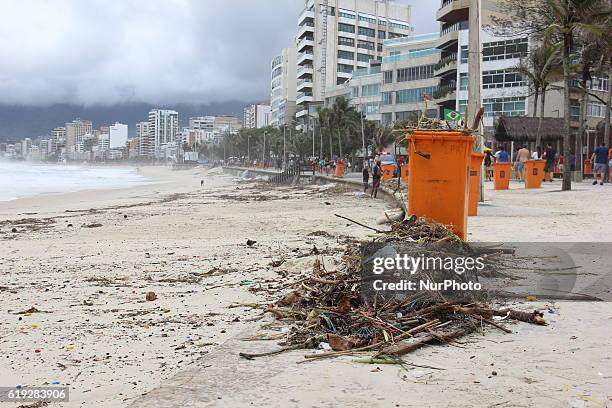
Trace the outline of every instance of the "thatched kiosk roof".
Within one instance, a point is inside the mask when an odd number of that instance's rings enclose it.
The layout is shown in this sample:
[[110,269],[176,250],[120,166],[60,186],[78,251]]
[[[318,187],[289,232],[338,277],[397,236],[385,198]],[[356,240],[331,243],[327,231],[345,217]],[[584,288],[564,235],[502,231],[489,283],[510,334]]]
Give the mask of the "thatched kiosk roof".
[[[536,142],[536,135],[538,127],[539,118],[522,116],[518,117],[501,116],[495,128],[495,139],[499,141],[532,142]],[[542,118],[541,133],[542,141],[556,141],[562,137],[563,131],[563,118]]]

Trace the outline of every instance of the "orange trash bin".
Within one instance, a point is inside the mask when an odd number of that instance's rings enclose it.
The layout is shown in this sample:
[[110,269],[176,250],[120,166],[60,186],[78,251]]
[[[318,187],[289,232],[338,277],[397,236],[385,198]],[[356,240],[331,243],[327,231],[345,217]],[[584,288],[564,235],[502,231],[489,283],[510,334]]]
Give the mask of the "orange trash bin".
[[493,164],[494,170],[494,190],[506,190],[509,188],[509,184],[511,175],[512,163],[508,162],[503,162],[501,163],[497,162]]
[[335,176],[338,177],[343,177],[345,168],[345,165],[343,161],[339,161],[336,163],[335,172]]
[[540,188],[543,180],[544,174],[545,160],[527,160],[525,163],[525,188]]
[[394,171],[395,167],[395,164],[384,164],[380,167],[382,167],[382,180],[389,180],[393,178]]
[[400,176],[403,181],[407,184],[408,184],[409,178],[409,165],[407,164],[402,164],[400,167]]
[[469,193],[468,216],[476,216],[478,211],[479,189],[480,183],[480,179],[482,164],[485,155],[481,153],[473,152],[471,154],[470,166],[469,179]]
[[410,158],[409,165],[410,182],[408,186],[408,213],[421,217],[449,226],[462,240],[467,238],[468,185],[470,157],[474,140],[472,136],[459,132],[414,131],[407,134]]
[[585,160],[584,163],[584,169],[583,173],[586,175],[592,174],[592,164],[590,160]]

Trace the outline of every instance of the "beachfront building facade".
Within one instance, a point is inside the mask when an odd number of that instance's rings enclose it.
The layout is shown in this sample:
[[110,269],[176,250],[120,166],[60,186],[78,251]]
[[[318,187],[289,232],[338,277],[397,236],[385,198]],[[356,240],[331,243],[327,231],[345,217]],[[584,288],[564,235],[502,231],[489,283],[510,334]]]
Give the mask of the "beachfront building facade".
[[[270,110],[270,126],[279,128],[290,124],[295,114],[296,108],[296,88],[297,84],[296,51],[295,45],[283,49],[280,54],[273,58],[271,65],[271,79]],[[305,67],[301,67],[302,71],[308,69]]]
[[255,103],[257,104],[252,104],[244,108],[244,113],[243,126],[246,128],[261,128],[269,126],[270,116],[271,109],[269,104],[265,103]]
[[381,122],[387,126],[397,122],[411,122],[416,123],[423,113],[430,118],[435,118],[439,117],[438,107],[433,99],[437,96],[439,79],[434,75],[434,70],[440,59],[440,51],[435,47],[439,37],[439,33],[432,33],[386,40],[383,45],[385,54],[382,61],[381,98]]
[[72,153],[79,150],[77,144],[82,141],[84,135],[92,133],[93,127],[92,122],[88,120],[82,120],[78,118],[73,121],[65,124],[65,144],[67,153]]
[[179,132],[178,121],[178,112],[171,110],[154,109],[149,112],[149,136],[153,144],[153,150],[155,158],[163,158],[167,157],[166,150],[169,148],[174,147]]
[[[109,143],[109,149],[121,149],[125,147],[127,142],[128,136],[128,125],[117,122],[116,123],[108,127]],[[100,131],[102,132],[102,128]]]
[[148,120],[143,122],[138,122],[136,125],[136,137],[138,140],[138,156],[146,158],[152,158],[154,155],[154,144],[150,136],[149,128],[149,124]]
[[327,89],[333,89],[350,79],[354,70],[361,68],[369,68],[371,60],[381,60],[383,55],[383,40],[390,38],[396,38],[410,35],[414,32],[410,24],[410,6],[388,1],[366,0],[308,0],[298,19],[298,29],[296,37],[297,60],[296,115],[298,122],[305,123],[315,114],[317,107],[323,105]]

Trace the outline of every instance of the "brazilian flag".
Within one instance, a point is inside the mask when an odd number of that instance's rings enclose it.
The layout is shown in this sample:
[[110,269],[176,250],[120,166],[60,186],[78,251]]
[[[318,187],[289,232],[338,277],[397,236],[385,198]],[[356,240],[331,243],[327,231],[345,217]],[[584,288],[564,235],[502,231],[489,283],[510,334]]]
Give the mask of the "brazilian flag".
[[458,112],[453,110],[448,109],[444,109],[444,118],[449,121],[456,122],[461,121],[462,117],[461,113]]

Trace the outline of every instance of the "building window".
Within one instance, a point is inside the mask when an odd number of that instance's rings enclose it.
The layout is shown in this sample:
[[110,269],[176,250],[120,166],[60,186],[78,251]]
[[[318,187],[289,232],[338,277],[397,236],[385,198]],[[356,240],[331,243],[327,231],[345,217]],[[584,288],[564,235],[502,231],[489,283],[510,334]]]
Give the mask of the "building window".
[[393,92],[383,92],[382,95],[382,101],[383,105],[392,105],[393,103]]
[[358,43],[357,47],[360,48],[364,49],[373,50],[375,49],[374,43],[369,41],[359,40]]
[[351,97],[354,98],[358,98],[359,96],[359,87],[357,86],[353,86],[355,87],[351,87]]
[[337,72],[349,73],[353,73],[352,72],[354,68],[353,65],[341,64],[337,64]]
[[354,53],[349,51],[339,50],[338,51],[338,58],[341,59],[354,60]]
[[376,24],[377,20],[375,18],[369,17],[363,15],[359,15],[359,16],[358,20],[361,21],[367,22],[372,24]]
[[608,91],[609,81],[607,78],[603,78],[593,77],[593,78],[589,85],[588,86],[589,89],[599,91]]
[[494,70],[492,71],[483,71],[483,89],[485,89],[525,86],[527,85],[523,79],[518,73],[511,70]]
[[463,91],[469,90],[468,89],[469,79],[467,73],[461,73],[460,76],[460,85],[459,89]]
[[377,52],[382,53],[383,51],[383,45],[379,43],[377,45]]
[[388,32],[388,38],[391,39],[403,37],[407,36],[404,34],[389,32]]
[[434,74],[434,64],[427,65],[407,68],[399,69],[397,71],[397,82],[403,82],[419,80],[433,78]]
[[367,114],[375,114],[380,113],[380,103],[378,102],[371,102],[360,105],[360,112],[364,112]]
[[468,61],[469,52],[468,51],[468,46],[461,46],[460,62],[463,63],[467,63]]
[[377,96],[380,92],[380,85],[378,84],[371,84],[369,85],[363,85],[361,91],[361,96],[364,97]]
[[338,79],[337,77],[337,85],[341,85],[346,83],[347,81],[348,83],[348,78],[343,78],[339,77]]
[[355,33],[355,26],[353,25],[342,23],[338,23],[338,31],[351,33]]
[[354,39],[345,37],[338,37],[338,44],[341,45],[353,47],[355,44]]
[[526,55],[528,50],[528,40],[526,36],[522,38],[494,42],[484,43],[482,49],[483,61],[501,60],[515,58],[520,58]]
[[396,121],[399,122],[407,121],[414,122],[418,121],[418,120],[420,116],[416,111],[404,111],[400,112],[396,112]]
[[383,79],[385,84],[392,83],[393,81],[393,71],[391,70],[387,71],[384,71],[383,74]]
[[590,102],[587,106],[587,116],[592,117],[604,118],[605,116],[606,109],[606,105],[596,102]]
[[360,62],[368,62],[372,59],[374,59],[374,57],[373,55],[358,53],[357,56],[357,60]]
[[341,17],[351,19],[355,19],[355,14],[350,13],[345,11],[341,9],[339,9],[338,12],[338,16]]
[[[507,98],[492,98],[483,100],[483,106],[485,110],[485,117],[498,117],[502,115],[511,116],[519,116],[525,114],[525,97],[509,97]],[[465,102],[467,106],[467,101],[465,101]]]
[[378,34],[378,38],[381,39],[386,39],[387,37],[386,31],[380,31],[379,29]]
[[382,116],[382,124],[384,125],[388,125],[392,123],[392,113],[383,113]]
[[398,23],[390,21],[389,24],[389,26],[393,28],[397,28],[410,31],[411,30],[410,26],[400,23]]
[[375,38],[376,36],[376,32],[374,29],[363,27],[359,26],[361,27],[358,27],[358,34],[361,35],[362,35]]
[[425,99],[423,97],[427,94],[432,95],[435,90],[435,87],[426,87],[422,88],[408,89],[397,91],[395,104],[416,103],[421,102]]

